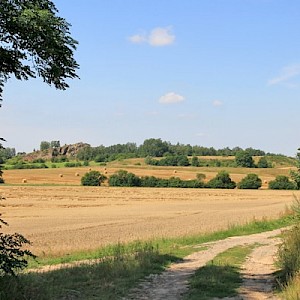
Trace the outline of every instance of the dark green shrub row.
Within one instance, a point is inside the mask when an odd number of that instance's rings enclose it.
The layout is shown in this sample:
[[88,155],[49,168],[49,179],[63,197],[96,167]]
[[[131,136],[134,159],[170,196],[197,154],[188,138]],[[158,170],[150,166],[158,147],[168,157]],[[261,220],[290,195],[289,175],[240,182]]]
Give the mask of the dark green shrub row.
[[276,190],[294,190],[297,188],[295,183],[290,181],[290,179],[286,176],[282,175],[278,175],[275,179],[275,180],[269,182],[269,189]]
[[37,164],[21,163],[16,163],[18,164],[11,165],[6,169],[41,169],[48,168],[48,166],[47,165],[43,163],[41,164]]
[[79,167],[83,165],[79,162],[67,162],[63,165],[66,167]]

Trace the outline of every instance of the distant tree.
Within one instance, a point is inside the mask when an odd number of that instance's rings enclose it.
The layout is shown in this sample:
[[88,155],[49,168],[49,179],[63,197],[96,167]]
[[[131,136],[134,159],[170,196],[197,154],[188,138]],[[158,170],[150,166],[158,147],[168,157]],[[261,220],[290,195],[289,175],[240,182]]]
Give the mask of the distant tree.
[[246,151],[240,151],[236,153],[235,157],[235,161],[238,167],[251,168],[255,167],[254,161],[251,155]]
[[140,146],[139,150],[144,157],[148,156],[157,157],[162,157],[164,154],[165,153],[169,151],[169,147],[167,142],[164,142],[160,139],[150,138],[152,139],[146,139],[142,145]]
[[60,141],[51,141],[50,143],[50,147],[53,148],[59,148],[60,146]]
[[233,181],[231,179],[228,172],[224,171],[220,171],[217,175],[206,184],[206,187],[211,188],[218,188],[229,189],[233,189],[236,187],[236,183]]
[[295,183],[291,182],[289,178],[286,176],[282,175],[278,175],[275,179],[275,180],[269,182],[269,189],[276,190],[293,190],[297,189],[297,185]]
[[180,166],[189,166],[190,164],[189,160],[188,160],[187,156],[183,155],[181,155],[178,157],[178,161],[177,165]]
[[267,159],[265,157],[261,157],[258,162],[257,165],[258,168],[269,168],[273,166],[267,161]]
[[240,189],[256,189],[260,188],[262,184],[262,180],[259,178],[257,174],[249,174],[241,180],[238,184],[237,187]]
[[43,140],[40,144],[40,151],[48,150],[50,147],[50,142],[44,141]]
[[198,167],[200,166],[200,162],[198,157],[197,156],[193,156],[191,160],[191,166]]
[[108,178],[102,174],[98,171],[91,171],[89,172],[84,174],[81,179],[81,184],[84,186],[99,186]]

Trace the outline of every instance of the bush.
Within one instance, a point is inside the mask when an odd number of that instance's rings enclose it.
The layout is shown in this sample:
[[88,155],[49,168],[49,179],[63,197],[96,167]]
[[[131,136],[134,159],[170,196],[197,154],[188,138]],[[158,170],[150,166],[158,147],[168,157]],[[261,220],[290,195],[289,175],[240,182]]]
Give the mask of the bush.
[[262,180],[257,176],[259,175],[253,174],[249,174],[241,180],[238,184],[238,188],[241,189],[256,189],[260,188],[262,184]]
[[66,167],[78,167],[82,166],[80,162],[67,162],[63,165]]
[[292,182],[291,182],[287,176],[282,175],[278,175],[275,179],[275,180],[269,182],[269,189],[276,190],[294,190],[296,189],[296,185]]
[[102,175],[100,172],[96,171],[91,171],[87,173],[81,178],[81,184],[84,186],[99,186],[107,179],[106,176]]
[[130,187],[137,186],[141,186],[141,179],[137,176],[136,175],[125,170],[119,170],[117,173],[110,176],[109,181],[109,185],[112,186]]
[[216,177],[210,180],[206,185],[207,188],[218,188],[229,189],[233,189],[236,187],[236,183],[233,181],[231,179],[228,172],[224,171],[220,171],[216,176]]

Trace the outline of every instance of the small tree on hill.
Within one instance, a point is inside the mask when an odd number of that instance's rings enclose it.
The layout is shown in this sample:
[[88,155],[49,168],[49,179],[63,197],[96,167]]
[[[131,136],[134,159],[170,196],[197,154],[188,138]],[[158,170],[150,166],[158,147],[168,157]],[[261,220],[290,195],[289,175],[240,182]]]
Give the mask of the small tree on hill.
[[43,140],[40,144],[40,151],[48,150],[50,147],[50,142],[44,141]]
[[257,176],[259,175],[253,174],[249,174],[241,180],[237,185],[239,189],[256,189],[260,188],[262,184],[262,180]]
[[248,152],[244,151],[238,151],[235,156],[235,160],[236,164],[238,167],[251,168],[255,167],[254,161],[252,157]]

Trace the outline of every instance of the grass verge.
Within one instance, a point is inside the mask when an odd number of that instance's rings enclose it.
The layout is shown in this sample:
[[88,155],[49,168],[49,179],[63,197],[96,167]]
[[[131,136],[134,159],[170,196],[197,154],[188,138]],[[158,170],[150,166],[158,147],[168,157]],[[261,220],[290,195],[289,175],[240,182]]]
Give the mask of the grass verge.
[[231,248],[216,256],[213,260],[209,262],[203,267],[197,270],[190,280],[190,290],[184,299],[189,300],[204,300],[216,297],[220,298],[227,297],[232,297],[237,295],[237,290],[242,282],[242,278],[240,272],[240,266],[245,262],[246,258],[251,252],[256,245],[249,245],[247,246],[238,246]]

